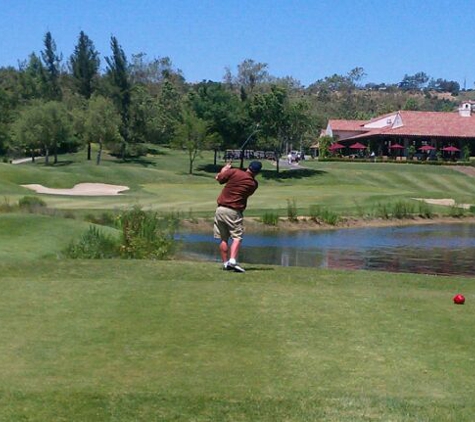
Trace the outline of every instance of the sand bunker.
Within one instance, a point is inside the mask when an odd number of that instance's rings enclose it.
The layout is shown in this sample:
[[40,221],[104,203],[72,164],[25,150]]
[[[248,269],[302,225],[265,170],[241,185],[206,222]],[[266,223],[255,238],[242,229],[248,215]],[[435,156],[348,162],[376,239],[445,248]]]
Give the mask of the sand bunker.
[[129,189],[129,187],[99,183],[81,183],[76,185],[71,189],[58,189],[48,188],[38,184],[34,184],[20,185],[41,194],[61,195],[84,196],[107,196],[120,195],[120,193]]
[[419,201],[423,201],[429,204],[447,206],[452,206],[450,207],[456,206],[460,208],[467,209],[471,208],[471,204],[458,204],[452,199],[434,199],[416,198],[412,198]]

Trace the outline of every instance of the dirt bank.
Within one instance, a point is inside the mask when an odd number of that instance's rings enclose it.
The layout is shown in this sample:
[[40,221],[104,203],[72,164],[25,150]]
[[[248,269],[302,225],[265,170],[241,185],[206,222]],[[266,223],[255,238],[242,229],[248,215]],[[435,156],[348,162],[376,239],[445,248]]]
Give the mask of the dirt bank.
[[[326,230],[332,230],[350,228],[389,227],[401,226],[441,224],[475,223],[475,216],[457,217],[444,217],[424,218],[416,217],[409,219],[366,219],[346,218],[336,225],[331,225],[314,221],[309,218],[300,217],[298,221],[294,222],[284,218],[280,219],[278,226],[273,226],[265,225],[258,218],[245,217],[245,228],[247,233],[275,230],[291,231]],[[211,219],[193,219],[193,221],[185,220],[181,222],[181,227],[185,230],[189,230],[195,232],[212,232],[213,223]]]

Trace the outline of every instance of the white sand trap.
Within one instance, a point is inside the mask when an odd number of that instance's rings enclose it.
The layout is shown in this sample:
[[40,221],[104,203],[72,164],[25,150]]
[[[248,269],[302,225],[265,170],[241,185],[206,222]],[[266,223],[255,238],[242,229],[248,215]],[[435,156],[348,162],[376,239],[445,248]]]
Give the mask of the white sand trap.
[[61,195],[82,196],[107,196],[120,195],[120,193],[129,189],[129,187],[99,183],[81,183],[76,185],[71,189],[58,189],[48,188],[38,184],[34,184],[20,185],[41,194]]
[[471,208],[471,204],[456,204],[454,199],[436,199],[416,198],[412,198],[419,201],[423,201],[429,204],[447,206],[456,206],[460,208],[467,209]]

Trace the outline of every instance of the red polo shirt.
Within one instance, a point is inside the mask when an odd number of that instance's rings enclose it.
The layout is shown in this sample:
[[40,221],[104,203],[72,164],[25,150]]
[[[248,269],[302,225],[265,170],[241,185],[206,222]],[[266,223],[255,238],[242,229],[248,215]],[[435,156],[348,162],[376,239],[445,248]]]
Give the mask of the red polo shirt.
[[253,194],[258,187],[258,183],[249,171],[245,171],[235,168],[229,168],[231,169],[217,175],[216,178],[220,184],[225,184],[223,189],[217,200],[218,205],[234,209],[240,211],[244,211],[247,205],[247,198]]

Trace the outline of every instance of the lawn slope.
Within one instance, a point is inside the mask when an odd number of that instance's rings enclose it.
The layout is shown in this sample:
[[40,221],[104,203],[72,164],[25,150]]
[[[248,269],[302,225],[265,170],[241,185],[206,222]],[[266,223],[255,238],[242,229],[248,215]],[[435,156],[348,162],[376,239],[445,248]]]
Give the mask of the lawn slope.
[[[410,421],[472,421],[475,414],[473,356],[475,341],[472,333],[475,291],[473,280],[465,278],[367,272],[353,272],[254,266],[245,275],[220,271],[218,264],[185,262],[28,260],[19,266],[2,261],[0,265],[2,292],[0,299],[0,420],[67,421],[216,421],[279,421],[356,421],[379,420]],[[459,290],[467,296],[467,305],[455,306],[450,299]]]

